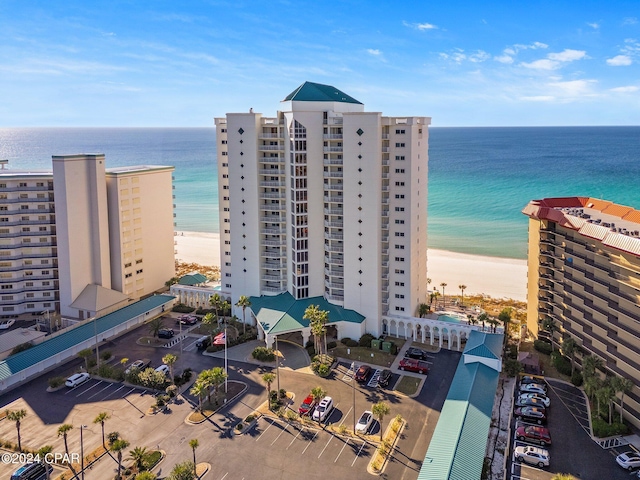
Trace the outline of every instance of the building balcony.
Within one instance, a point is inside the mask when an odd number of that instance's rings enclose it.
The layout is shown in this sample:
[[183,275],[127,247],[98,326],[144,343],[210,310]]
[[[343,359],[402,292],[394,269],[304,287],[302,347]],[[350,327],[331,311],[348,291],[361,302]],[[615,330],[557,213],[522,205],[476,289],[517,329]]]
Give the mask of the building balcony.
[[286,186],[286,182],[284,181],[260,181],[258,186],[265,187],[284,187]]
[[339,265],[344,265],[344,259],[342,255],[325,255],[325,263]]
[[274,215],[271,215],[267,216],[261,216],[260,219],[261,222],[274,223],[281,223],[285,222],[285,218],[284,216]]
[[258,145],[258,150],[261,151],[275,151],[284,150],[284,145]]
[[265,246],[271,246],[275,247],[286,246],[286,240],[284,239],[282,240],[261,240],[260,245]]
[[276,251],[270,250],[268,251],[262,251],[261,253],[261,257],[266,258],[270,258],[279,259],[281,258],[286,254],[282,251]]
[[343,191],[343,184],[341,183],[325,183],[324,186],[324,190],[327,191]]
[[284,139],[284,132],[275,133],[271,133],[261,132],[258,134],[258,138],[263,139]]
[[343,118],[341,117],[329,117],[325,119],[324,118],[323,123],[325,125],[342,125],[343,123]]
[[344,252],[344,248],[343,244],[336,245],[328,244],[330,245],[325,245],[325,251],[327,252],[338,253],[342,253]]
[[389,241],[389,236],[387,235],[385,235],[381,237],[381,241],[384,243],[388,243]]
[[341,146],[324,146],[323,148],[323,152],[325,153],[329,153],[334,152],[339,153],[343,152],[343,147]]
[[276,235],[285,234],[286,232],[286,228],[279,228],[267,227],[262,229],[261,229],[260,233],[263,234]]
[[382,187],[381,185],[381,190],[384,191],[389,191],[389,186],[387,185],[383,185]]
[[278,275],[262,275],[261,278],[261,280],[273,282],[279,282],[284,281],[284,278],[282,276]]
[[323,177],[326,178],[343,178],[343,173],[341,172],[325,172],[327,171],[323,172]]
[[327,227],[339,228],[343,228],[344,224],[343,221],[338,221],[332,220],[334,221],[324,221],[324,226]]
[[323,198],[324,202],[343,203],[344,199],[344,197],[342,196],[326,196],[326,194]]
[[260,157],[259,160],[260,163],[270,164],[279,163],[283,163],[285,159],[284,160],[284,156],[280,155],[272,157]]
[[338,295],[335,294],[331,295],[326,295],[325,297],[328,301],[339,302],[344,302],[344,295]]
[[344,211],[343,209],[326,209],[325,207],[324,212],[324,214],[329,215],[343,215]]
[[344,290],[344,284],[343,282],[329,281],[325,280],[325,287],[328,288],[335,289],[339,289]]
[[286,173],[284,169],[260,169],[258,174],[265,175],[275,175],[279,176],[281,175],[285,175]]
[[280,191],[282,192],[262,192],[259,194],[259,198],[262,199],[285,199],[286,195],[284,191]]
[[389,209],[387,208],[385,209],[381,209],[381,216],[384,217],[388,217],[389,215]]
[[323,134],[323,139],[326,140],[342,140],[343,138],[343,134],[339,133],[341,134]]
[[41,186],[12,187],[8,187],[0,188],[0,192],[16,192],[39,191],[49,191],[53,194],[53,184],[49,185]]
[[325,232],[324,237],[325,239],[334,240],[342,240],[344,239],[344,235],[341,233],[331,233]]
[[387,197],[383,198],[382,197],[381,201],[383,205],[388,205],[389,203],[389,198]]
[[387,172],[388,173],[383,172],[382,174],[381,172],[381,178],[384,179],[389,179],[389,173]]
[[274,270],[281,270],[286,268],[286,262],[284,261],[264,261],[261,266],[261,268],[265,269]]
[[323,162],[324,165],[335,165],[342,166],[343,164],[343,160],[341,159],[324,159]]
[[[54,202],[53,197],[49,198],[50,197],[44,198],[28,197],[30,198],[13,198],[3,199],[2,202],[4,204],[27,203],[50,203]],[[1,192],[6,190],[0,189]]]
[[388,153],[390,150],[390,148],[388,147],[381,147],[381,151],[384,153]]
[[274,293],[282,293],[286,291],[286,289],[282,287],[278,288],[279,287],[262,286],[264,287],[261,287],[261,293],[273,294]]
[[332,267],[334,268],[325,268],[324,271],[325,275],[330,276],[334,276],[343,277],[344,275],[344,269],[340,268]]
[[385,248],[381,249],[382,256],[383,255],[387,255],[389,254],[389,250],[388,248]]

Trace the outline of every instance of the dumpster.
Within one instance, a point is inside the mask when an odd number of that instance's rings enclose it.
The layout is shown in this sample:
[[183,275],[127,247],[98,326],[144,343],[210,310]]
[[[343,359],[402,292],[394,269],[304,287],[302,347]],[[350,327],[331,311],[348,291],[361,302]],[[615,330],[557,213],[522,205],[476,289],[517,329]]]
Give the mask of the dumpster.
[[379,350],[381,348],[382,342],[381,340],[377,339],[373,339],[371,343],[371,348]]
[[397,353],[397,346],[392,342],[382,342],[382,350],[385,352],[390,353],[394,355]]

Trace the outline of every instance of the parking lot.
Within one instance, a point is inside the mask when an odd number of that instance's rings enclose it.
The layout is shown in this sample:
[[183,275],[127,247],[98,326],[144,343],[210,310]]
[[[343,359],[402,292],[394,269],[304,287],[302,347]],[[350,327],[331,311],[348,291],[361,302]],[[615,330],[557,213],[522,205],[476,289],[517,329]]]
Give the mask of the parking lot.
[[603,449],[591,439],[589,432],[587,407],[584,397],[579,389],[563,382],[550,379],[546,382],[549,387],[547,394],[551,402],[550,408],[547,409],[548,419],[547,427],[551,433],[552,445],[544,447],[550,452],[550,464],[548,468],[541,468],[514,461],[514,451],[516,446],[540,446],[536,443],[516,440],[515,433],[517,426],[529,424],[515,419],[512,423],[511,456],[507,464],[507,470],[512,480],[550,480],[555,473],[569,473],[580,479],[599,479],[626,480],[630,478],[629,473],[618,466],[615,460],[616,451]]

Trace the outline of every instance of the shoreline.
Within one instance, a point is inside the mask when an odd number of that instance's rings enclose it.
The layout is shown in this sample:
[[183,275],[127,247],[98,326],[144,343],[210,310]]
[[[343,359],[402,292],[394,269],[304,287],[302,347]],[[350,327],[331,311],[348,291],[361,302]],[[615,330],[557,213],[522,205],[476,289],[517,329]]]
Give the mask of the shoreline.
[[[437,249],[428,249],[427,273],[432,282],[429,286],[430,291],[436,289],[442,294],[441,283],[446,283],[445,295],[460,295],[459,285],[466,284],[465,295],[482,294],[497,298],[508,298],[526,302],[527,284],[527,260],[465,254]],[[178,231],[174,237],[176,254],[175,259],[184,263],[194,263],[206,266],[220,266],[220,235],[216,233]]]

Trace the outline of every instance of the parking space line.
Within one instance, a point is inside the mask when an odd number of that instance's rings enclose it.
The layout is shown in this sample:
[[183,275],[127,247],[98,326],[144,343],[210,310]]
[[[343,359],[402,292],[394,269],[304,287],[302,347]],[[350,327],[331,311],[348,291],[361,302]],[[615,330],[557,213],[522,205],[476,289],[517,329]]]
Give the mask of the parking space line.
[[344,415],[343,414],[342,421],[340,424],[340,425],[344,424],[344,420],[348,417],[349,413],[352,411],[353,407],[350,407],[349,411]]
[[316,431],[314,435],[305,448],[301,454],[301,455],[305,453],[308,448],[313,442],[318,434],[318,431]]
[[87,399],[90,400],[101,393],[105,390],[110,388],[110,387],[114,385],[110,383],[107,386],[95,393]]
[[229,472],[226,472],[228,473],[224,473],[226,474],[222,477],[221,478],[220,480],[224,480],[227,476]]
[[363,443],[355,457],[351,465],[351,467],[353,467],[355,463],[360,456],[360,454],[362,450],[366,444],[366,442],[363,442]]
[[78,397],[86,393],[92,389],[96,387],[104,382],[105,381],[101,380],[99,382],[91,386],[87,389],[75,396]]
[[284,432],[288,431],[288,427],[289,425],[287,424],[284,429],[281,430],[280,434],[275,438],[271,444],[272,445],[277,441]]
[[123,398],[127,396],[131,393],[137,389],[135,387],[130,390],[130,391],[126,393],[122,396],[119,398]]
[[347,439],[347,440],[344,444],[342,448],[334,461],[334,463],[336,463],[338,459],[347,445],[349,444],[349,439]]
[[260,439],[269,428],[274,425],[275,422],[274,421],[270,421],[269,420],[270,424],[260,435],[256,440],[256,442],[260,440]]
[[298,432],[298,433],[292,440],[286,449],[287,450],[288,450],[290,446],[291,446],[301,433],[302,433],[303,429],[301,428]]
[[318,456],[319,459],[321,455],[322,455],[330,443],[333,439],[333,435],[331,435],[327,443],[321,452]]
[[102,401],[106,400],[108,398],[112,395],[116,393],[120,390],[126,386],[124,384],[119,387],[119,388],[112,392],[108,395],[102,399]]

